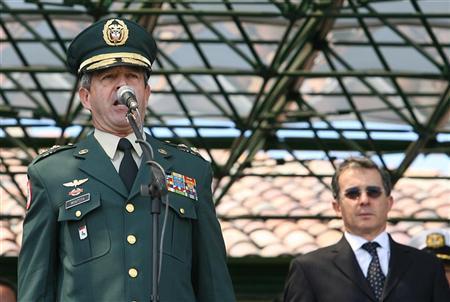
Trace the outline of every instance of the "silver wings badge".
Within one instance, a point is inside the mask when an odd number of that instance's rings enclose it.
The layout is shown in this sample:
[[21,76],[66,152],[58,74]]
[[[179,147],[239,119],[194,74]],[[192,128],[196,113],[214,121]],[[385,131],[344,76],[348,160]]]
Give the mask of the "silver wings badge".
[[74,179],[73,181],[65,183],[63,183],[63,186],[68,187],[74,187],[74,189],[69,192],[68,195],[72,196],[76,196],[83,192],[84,190],[81,188],[79,188],[77,187],[87,182],[88,180],[88,178],[84,178],[84,179],[77,180],[79,179]]

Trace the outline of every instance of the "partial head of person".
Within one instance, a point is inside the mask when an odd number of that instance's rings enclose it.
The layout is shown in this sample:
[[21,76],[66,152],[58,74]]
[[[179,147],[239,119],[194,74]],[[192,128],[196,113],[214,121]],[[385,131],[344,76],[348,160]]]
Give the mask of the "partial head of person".
[[12,282],[7,279],[0,277],[0,301],[3,302],[13,302],[17,301],[17,292],[16,287]]
[[386,229],[388,214],[393,204],[393,199],[391,196],[391,191],[392,187],[389,174],[380,168],[371,159],[360,157],[353,157],[347,159],[339,165],[332,179],[332,189],[334,198],[333,207],[338,216],[342,217],[345,230],[350,233],[364,238],[370,241]]
[[140,25],[132,21],[119,18],[111,18],[98,21],[79,33],[72,42],[67,53],[67,63],[70,71],[79,77],[80,85],[78,93],[83,107],[91,111],[93,125],[97,129],[123,137],[131,133],[132,129],[126,119],[127,107],[119,102],[116,91],[125,85],[134,90],[138,102],[141,119],[144,119],[146,109],[151,91],[148,81],[157,52],[157,46],[152,36]]

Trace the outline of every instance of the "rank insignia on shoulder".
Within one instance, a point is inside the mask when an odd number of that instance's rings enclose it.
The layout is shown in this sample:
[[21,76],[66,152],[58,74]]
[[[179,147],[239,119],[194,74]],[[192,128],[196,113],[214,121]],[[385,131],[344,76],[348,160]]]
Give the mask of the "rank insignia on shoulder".
[[33,160],[32,164],[34,164],[41,160],[42,159],[47,157],[50,155],[54,154],[63,150],[72,149],[70,148],[75,148],[75,145],[73,144],[69,144],[65,145],[55,145],[47,149],[44,149],[40,150],[38,156]]
[[166,143],[178,149],[178,150],[186,152],[201,158],[201,159],[205,160],[201,154],[200,154],[198,149],[194,147],[190,147],[184,144],[176,144],[166,140],[165,143]]
[[53,145],[52,147],[48,148],[43,148],[39,150],[38,154],[41,155],[42,155],[48,152],[48,153],[60,147],[60,145]]
[[168,153],[165,149],[161,148],[160,149],[159,147],[158,152],[163,155],[168,155]]
[[166,175],[167,185],[168,191],[184,196],[194,200],[198,200],[198,196],[196,186],[196,180],[193,178],[174,172],[170,174]]
[[183,144],[178,144],[177,147],[178,149],[183,151],[197,156],[203,158],[200,154],[197,148],[193,147],[188,147],[187,145]]

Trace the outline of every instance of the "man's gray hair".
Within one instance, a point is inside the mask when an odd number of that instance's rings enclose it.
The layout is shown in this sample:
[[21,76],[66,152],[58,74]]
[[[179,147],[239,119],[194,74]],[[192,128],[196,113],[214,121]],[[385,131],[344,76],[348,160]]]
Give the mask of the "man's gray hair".
[[82,87],[88,90],[90,89],[91,81],[92,77],[92,73],[84,72],[81,76],[79,82],[80,87]]

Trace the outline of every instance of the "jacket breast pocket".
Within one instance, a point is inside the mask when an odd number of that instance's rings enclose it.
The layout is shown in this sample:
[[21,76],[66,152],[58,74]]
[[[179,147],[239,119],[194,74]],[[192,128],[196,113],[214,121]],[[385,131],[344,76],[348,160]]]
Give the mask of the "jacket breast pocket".
[[[175,194],[168,193],[169,203],[169,209],[165,235],[163,251],[183,262],[187,262],[190,261],[192,254],[192,233],[193,225],[197,220],[197,211],[194,203],[197,202],[186,197]],[[165,205],[163,205],[164,210],[165,212]]]
[[87,193],[65,202],[59,206],[58,220],[61,224],[60,235],[60,245],[62,250],[62,254],[67,256],[71,263],[75,266],[105,255],[109,251],[111,246],[109,233],[103,211],[102,212],[100,195],[97,193]]

